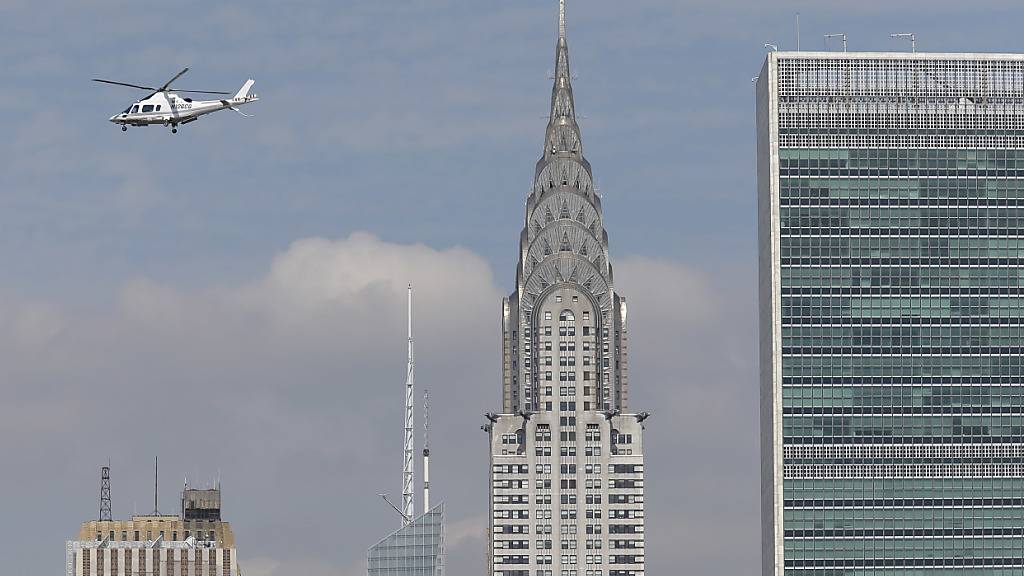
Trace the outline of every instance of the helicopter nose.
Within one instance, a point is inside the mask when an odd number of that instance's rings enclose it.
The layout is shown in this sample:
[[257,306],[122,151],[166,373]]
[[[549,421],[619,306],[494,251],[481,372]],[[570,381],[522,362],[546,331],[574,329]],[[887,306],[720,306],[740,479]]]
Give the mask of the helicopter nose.
[[115,116],[111,116],[109,119],[110,122],[116,122],[118,118],[119,115],[113,115]]

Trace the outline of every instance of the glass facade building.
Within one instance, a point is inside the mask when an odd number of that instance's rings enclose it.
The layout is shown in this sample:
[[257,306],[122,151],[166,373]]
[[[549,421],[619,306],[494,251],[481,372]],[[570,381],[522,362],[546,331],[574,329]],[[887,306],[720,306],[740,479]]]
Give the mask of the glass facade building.
[[370,548],[368,552],[368,576],[444,576],[444,508],[442,503],[414,519],[407,525],[389,535]]
[[852,576],[1024,575],[1024,390],[1022,383],[1024,244],[1024,55],[772,52],[768,56],[757,83],[763,575]]

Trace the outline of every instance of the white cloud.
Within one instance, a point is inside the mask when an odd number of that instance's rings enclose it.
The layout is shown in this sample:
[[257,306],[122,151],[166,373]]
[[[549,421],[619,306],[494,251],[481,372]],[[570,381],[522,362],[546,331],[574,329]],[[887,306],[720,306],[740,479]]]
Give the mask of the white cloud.
[[[414,283],[419,385],[431,388],[437,461],[435,495],[450,500],[448,508],[454,527],[468,517],[477,523],[486,488],[471,472],[486,455],[482,439],[472,434],[479,414],[497,397],[498,291],[486,261],[464,249],[392,244],[361,232],[342,240],[303,239],[274,258],[265,276],[240,285],[184,290],[141,278],[124,286],[112,310],[82,313],[39,304],[0,306],[0,337],[0,357],[8,399],[2,411],[3,429],[33,432],[33,452],[46,452],[65,442],[85,441],[72,460],[82,478],[91,478],[93,467],[114,453],[122,490],[145,477],[143,464],[126,455],[155,451],[184,468],[176,471],[200,477],[225,467],[225,488],[243,557],[249,551],[265,556],[248,567],[251,573],[292,574],[298,557],[305,574],[342,574],[350,559],[363,557],[366,546],[393,529],[393,518],[375,494],[396,489],[405,347],[405,286]],[[54,506],[54,540],[66,537],[85,516],[68,518],[67,511],[91,508],[90,502],[62,501]],[[2,434],[0,448],[5,454],[22,451],[19,435]],[[36,463],[33,473],[54,474],[54,464]],[[199,451],[182,437],[208,440]],[[10,477],[0,480],[0,488],[12,489]],[[454,497],[465,494],[479,497],[465,502]],[[271,494],[287,493],[287,503]],[[152,430],[141,436],[127,430]]]
[[674,262],[640,257],[623,259],[616,269],[616,289],[627,298],[629,309],[631,411],[651,410],[645,440],[647,467],[648,566],[651,572],[676,573],[709,573],[707,566],[717,566],[720,573],[741,574],[757,566],[759,533],[758,394],[755,366],[756,296],[752,287],[753,271],[700,271]]
[[[499,302],[502,295],[485,260],[465,249],[393,244],[362,232],[341,240],[303,238],[273,259],[265,275],[237,285],[185,290],[143,279],[125,284],[111,310],[83,314],[42,304],[1,307],[0,340],[20,345],[0,348],[13,403],[5,403],[3,429],[31,431],[34,453],[49,453],[70,442],[74,454],[59,462],[32,462],[33,474],[65,476],[63,482],[91,486],[96,465],[113,454],[119,494],[145,492],[149,455],[159,452],[163,469],[199,478],[223,471],[227,519],[233,522],[247,575],[361,575],[366,547],[395,528],[395,519],[376,494],[398,490],[406,282],[415,283],[418,386],[432,389],[433,497],[448,504],[449,574],[480,573],[483,558],[486,503],[486,448],[479,415],[499,402]],[[751,307],[737,298],[734,282],[669,261],[637,257],[622,259],[616,270],[617,288],[629,299],[633,409],[654,411],[648,427],[650,570],[659,572],[723,550],[732,533],[756,542],[756,480],[749,478],[757,432],[746,411],[757,402],[744,340],[734,336],[749,327]],[[47,538],[59,541],[90,515],[93,489],[52,494]],[[2,434],[3,453],[22,453],[18,435]],[[14,505],[13,516],[30,515],[32,497]],[[0,490],[13,490],[11,476],[0,476]],[[710,511],[703,502],[720,502]]]

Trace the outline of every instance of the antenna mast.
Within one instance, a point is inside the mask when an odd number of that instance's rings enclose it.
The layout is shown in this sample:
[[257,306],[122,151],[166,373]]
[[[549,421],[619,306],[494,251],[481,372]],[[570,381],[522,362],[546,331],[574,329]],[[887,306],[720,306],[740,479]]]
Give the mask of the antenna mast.
[[99,511],[99,521],[112,521],[111,502],[110,479],[110,465],[102,467],[101,472],[100,506]]
[[798,11],[796,14],[796,41],[797,51],[800,51],[801,36],[800,31],[800,14]]
[[409,283],[407,293],[408,352],[406,388],[404,436],[403,486],[402,505],[403,525],[408,525],[412,520],[414,513],[414,439],[413,435],[414,395],[414,344],[412,332],[412,287]]
[[159,515],[158,502],[158,456],[155,457],[154,478],[154,510],[153,515],[155,516]]
[[429,391],[424,389],[424,445],[422,453],[423,454],[424,482],[423,488],[424,508],[424,514],[430,511],[429,489],[429,398]]

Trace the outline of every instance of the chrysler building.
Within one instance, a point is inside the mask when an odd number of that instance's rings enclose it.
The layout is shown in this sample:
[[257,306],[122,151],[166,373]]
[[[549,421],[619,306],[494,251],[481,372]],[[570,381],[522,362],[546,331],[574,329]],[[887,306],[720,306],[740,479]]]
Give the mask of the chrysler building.
[[561,1],[550,115],[521,233],[515,292],[503,300],[503,406],[500,414],[488,414],[491,469],[488,568],[490,576],[643,576],[645,571],[642,431],[646,413],[631,414],[628,408],[628,345],[625,298],[615,292],[600,198],[594,188],[591,167],[583,155],[580,129],[576,121],[565,27],[565,3]]

